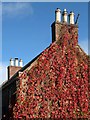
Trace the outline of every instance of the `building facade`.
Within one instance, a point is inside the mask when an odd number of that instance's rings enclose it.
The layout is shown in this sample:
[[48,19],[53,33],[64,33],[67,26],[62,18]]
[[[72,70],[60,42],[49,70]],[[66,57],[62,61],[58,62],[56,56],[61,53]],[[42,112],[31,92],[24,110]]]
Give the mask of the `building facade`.
[[10,65],[8,68],[8,81],[2,85],[2,99],[3,119],[21,119],[40,118],[61,119],[88,119],[89,117],[89,108],[88,110],[89,104],[88,106],[89,100],[89,93],[88,89],[89,85],[89,81],[88,77],[89,73],[88,63],[89,59],[88,55],[84,52],[78,44],[78,25],[75,23],[74,18],[74,13],[70,11],[69,17],[65,8],[62,14],[61,11],[58,7],[55,12],[55,22],[51,25],[52,31],[52,42],[49,47],[48,47],[34,59],[28,63],[28,64],[23,67],[22,66],[22,62],[20,59],[20,66],[18,66],[18,59],[15,59],[15,67],[11,58]]

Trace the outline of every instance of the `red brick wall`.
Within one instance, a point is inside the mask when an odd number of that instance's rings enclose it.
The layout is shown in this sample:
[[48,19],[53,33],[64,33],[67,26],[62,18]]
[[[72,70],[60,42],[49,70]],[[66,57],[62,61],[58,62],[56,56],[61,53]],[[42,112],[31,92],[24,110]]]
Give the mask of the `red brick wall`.
[[8,80],[18,71],[22,68],[18,66],[19,67],[15,66],[8,66]]

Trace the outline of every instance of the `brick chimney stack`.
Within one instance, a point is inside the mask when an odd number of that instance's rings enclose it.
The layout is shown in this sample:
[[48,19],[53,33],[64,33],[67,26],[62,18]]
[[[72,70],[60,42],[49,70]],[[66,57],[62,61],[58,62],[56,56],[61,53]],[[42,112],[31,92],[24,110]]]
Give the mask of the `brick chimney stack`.
[[58,7],[55,12],[55,22],[53,22],[51,26],[52,30],[52,42],[59,40],[60,40],[60,38],[65,32],[66,31],[61,28],[65,28],[65,25],[68,30],[68,33],[72,34],[73,31],[71,30],[74,30],[76,36],[76,33],[78,37],[78,26],[79,25],[75,24],[74,20],[74,16],[75,16],[73,12],[71,11],[69,15],[68,14],[67,10],[65,8],[62,13],[61,11]]
[[20,59],[18,62],[18,58],[15,58],[13,61],[12,57],[10,60],[10,64],[7,69],[8,69],[8,80],[17,72],[23,67],[23,61]]

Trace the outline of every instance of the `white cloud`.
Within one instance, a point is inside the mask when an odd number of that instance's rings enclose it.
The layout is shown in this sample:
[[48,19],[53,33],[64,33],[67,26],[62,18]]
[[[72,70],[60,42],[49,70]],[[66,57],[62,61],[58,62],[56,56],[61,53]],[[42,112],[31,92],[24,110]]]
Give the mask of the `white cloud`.
[[0,85],[7,80],[7,63],[1,63],[0,61]]
[[31,5],[31,3],[19,2],[6,2],[8,3],[3,3],[2,6],[2,14],[5,16],[12,17],[14,17],[19,16],[17,17],[22,16],[33,14],[33,9]]
[[84,39],[86,40],[79,41],[79,44],[81,47],[85,52],[86,53],[88,54],[88,39]]

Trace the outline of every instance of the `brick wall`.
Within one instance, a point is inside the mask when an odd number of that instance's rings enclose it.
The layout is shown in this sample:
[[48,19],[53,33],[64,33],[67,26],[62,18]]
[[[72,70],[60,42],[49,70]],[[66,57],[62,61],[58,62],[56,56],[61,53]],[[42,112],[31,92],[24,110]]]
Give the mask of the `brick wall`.
[[18,66],[8,66],[8,80],[18,71],[22,68]]
[[60,36],[61,38],[63,34],[68,31],[68,32],[72,34],[72,30],[76,33],[74,34],[78,34],[78,26],[74,24],[75,25],[71,25],[63,23],[57,22],[55,22],[51,25],[52,29],[52,42],[59,40],[60,40]]

